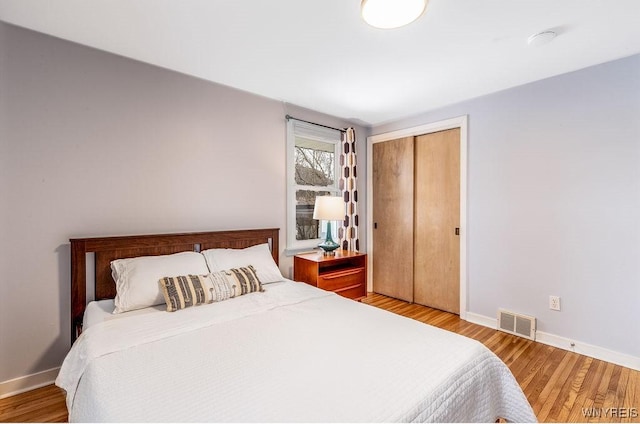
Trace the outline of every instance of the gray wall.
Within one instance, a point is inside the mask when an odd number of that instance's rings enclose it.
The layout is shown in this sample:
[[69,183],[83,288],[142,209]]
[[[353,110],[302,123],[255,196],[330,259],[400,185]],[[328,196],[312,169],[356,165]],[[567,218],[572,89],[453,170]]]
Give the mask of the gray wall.
[[[281,246],[284,251],[286,235],[285,113],[331,126],[349,126],[344,120],[267,99],[0,23],[0,266],[0,382],[59,366],[69,347],[69,237],[116,235],[267,227],[281,227]],[[355,126],[362,160],[360,169],[364,171],[366,129]],[[281,269],[287,274],[292,259],[281,256]]]
[[[529,84],[372,129],[372,135],[469,114],[468,168],[468,303],[469,311],[494,318],[499,307],[536,316],[541,331],[640,357],[640,333],[637,328],[640,317],[640,99],[640,55]],[[548,310],[548,295],[561,295],[562,312]]]
[[[231,89],[0,23],[0,292],[0,382],[60,365],[69,343],[69,237],[280,226],[282,249],[285,241],[285,113],[339,128],[350,124],[343,120]],[[634,324],[640,321],[640,225],[640,56],[633,57],[523,86],[373,129],[376,134],[469,113],[469,311],[492,317],[501,306],[539,317],[539,329],[640,357],[640,339]],[[361,212],[364,206],[366,128],[356,127],[359,146],[359,180]],[[561,295],[564,309],[559,313],[547,309],[548,294]],[[287,274],[291,260],[282,256],[281,267]]]

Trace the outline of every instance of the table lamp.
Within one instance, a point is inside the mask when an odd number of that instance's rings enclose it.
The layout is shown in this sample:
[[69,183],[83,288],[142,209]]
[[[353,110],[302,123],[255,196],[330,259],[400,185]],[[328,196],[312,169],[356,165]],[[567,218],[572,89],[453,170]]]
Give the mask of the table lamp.
[[324,242],[318,245],[324,251],[326,255],[331,255],[335,254],[334,250],[341,246],[333,240],[332,237],[331,221],[343,220],[345,215],[345,204],[343,198],[339,196],[320,196],[316,197],[313,218],[314,219],[327,221],[326,238]]

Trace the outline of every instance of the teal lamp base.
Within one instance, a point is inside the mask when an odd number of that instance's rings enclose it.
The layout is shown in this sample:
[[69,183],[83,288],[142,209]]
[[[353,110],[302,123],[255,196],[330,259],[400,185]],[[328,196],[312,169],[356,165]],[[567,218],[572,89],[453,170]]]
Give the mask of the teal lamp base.
[[331,221],[327,221],[327,233],[326,238],[324,242],[317,245],[323,250],[325,255],[335,255],[335,251],[340,245],[333,240],[331,234],[332,230],[331,229]]

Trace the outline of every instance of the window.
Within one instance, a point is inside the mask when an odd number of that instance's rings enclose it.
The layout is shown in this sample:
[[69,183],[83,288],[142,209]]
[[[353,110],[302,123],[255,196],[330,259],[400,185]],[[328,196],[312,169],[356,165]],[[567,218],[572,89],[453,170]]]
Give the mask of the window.
[[313,213],[316,197],[322,195],[339,195],[340,191],[338,187],[339,169],[338,161],[341,138],[341,132],[289,118],[287,130],[287,178],[288,182],[287,195],[287,250],[293,251],[307,249],[316,247],[325,237],[326,226],[324,221],[320,222],[313,219]]

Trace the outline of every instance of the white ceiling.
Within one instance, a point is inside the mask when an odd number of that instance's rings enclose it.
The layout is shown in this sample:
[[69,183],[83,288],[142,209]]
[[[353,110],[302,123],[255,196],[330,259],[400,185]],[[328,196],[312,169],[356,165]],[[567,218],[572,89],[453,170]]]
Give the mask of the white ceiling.
[[[634,54],[640,53],[640,0],[431,0],[424,15],[410,26],[393,30],[374,29],[361,20],[359,12],[360,0],[0,0],[0,20],[75,42],[275,99],[367,124],[387,122],[514,86]],[[558,32],[558,37],[546,46],[528,47],[526,40],[531,34],[549,29]]]

